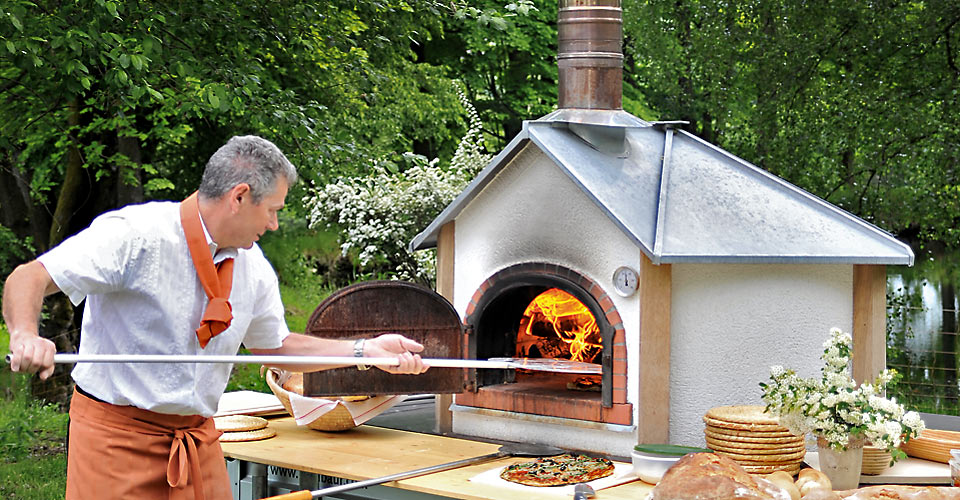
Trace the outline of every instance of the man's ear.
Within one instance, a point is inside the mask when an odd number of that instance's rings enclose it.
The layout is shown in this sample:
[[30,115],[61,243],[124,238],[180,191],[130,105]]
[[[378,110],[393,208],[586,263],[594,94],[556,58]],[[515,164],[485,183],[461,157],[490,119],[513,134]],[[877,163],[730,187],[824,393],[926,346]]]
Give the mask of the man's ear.
[[240,204],[244,201],[251,201],[250,196],[250,186],[246,183],[239,183],[232,188],[229,192],[231,210],[234,212],[238,211]]

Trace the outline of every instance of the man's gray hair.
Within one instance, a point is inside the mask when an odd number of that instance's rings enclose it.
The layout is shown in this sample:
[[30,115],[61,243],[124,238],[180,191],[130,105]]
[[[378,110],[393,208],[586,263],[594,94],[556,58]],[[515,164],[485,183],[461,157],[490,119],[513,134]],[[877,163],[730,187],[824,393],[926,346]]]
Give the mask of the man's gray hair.
[[200,196],[210,199],[219,199],[235,186],[242,183],[249,184],[253,203],[257,204],[274,189],[276,179],[282,175],[290,187],[297,181],[297,173],[295,168],[275,144],[258,136],[247,136],[234,136],[211,156],[206,165],[199,189]]

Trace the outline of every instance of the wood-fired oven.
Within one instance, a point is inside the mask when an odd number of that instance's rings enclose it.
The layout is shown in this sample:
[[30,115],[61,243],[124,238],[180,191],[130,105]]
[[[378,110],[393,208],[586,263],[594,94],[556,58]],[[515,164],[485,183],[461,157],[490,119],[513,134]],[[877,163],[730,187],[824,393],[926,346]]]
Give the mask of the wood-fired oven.
[[[438,399],[440,429],[462,435],[539,443],[624,456],[639,442],[703,446],[702,415],[714,405],[760,403],[758,383],[767,379],[770,364],[792,365],[815,374],[822,341],[831,327],[841,327],[854,335],[854,376],[863,381],[884,366],[885,264],[913,264],[913,251],[883,231],[685,131],[682,122],[647,122],[621,110],[621,13],[619,0],[561,0],[559,24],[559,110],[539,119],[525,122],[522,130],[477,177],[410,245],[412,249],[437,248],[438,293],[448,299],[464,325],[464,355],[473,358],[540,355],[570,357],[563,345],[582,341],[529,310],[549,310],[590,323],[591,334],[575,347],[602,367],[599,384],[584,384],[589,390],[579,391],[575,377],[560,374],[488,371],[468,374],[464,391]],[[543,294],[556,294],[555,301],[532,306]]]

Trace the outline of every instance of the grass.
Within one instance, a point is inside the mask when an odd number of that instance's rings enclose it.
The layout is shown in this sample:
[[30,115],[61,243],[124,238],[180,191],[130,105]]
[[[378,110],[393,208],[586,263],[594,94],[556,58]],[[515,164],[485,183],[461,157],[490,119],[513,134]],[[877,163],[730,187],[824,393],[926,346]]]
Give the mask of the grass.
[[[66,483],[66,456],[64,446],[68,417],[57,405],[44,405],[30,396],[28,375],[11,373],[4,365],[0,370],[0,436],[0,499],[63,499]],[[280,289],[285,307],[285,317],[292,332],[304,332],[310,315],[319,303],[336,288],[326,285],[322,276],[315,271],[331,267],[339,255],[335,234],[307,229],[304,224],[286,219],[280,231],[264,235],[261,241],[262,249],[276,269],[281,281]],[[259,365],[236,365],[227,387],[227,391],[240,390],[271,392],[259,372]],[[5,352],[9,342],[9,335],[4,324],[0,320],[0,352]]]
[[[0,401],[0,498],[33,499],[63,499],[66,483],[66,459],[64,444],[68,416],[56,405],[44,405],[29,395],[29,376],[13,373],[4,367],[0,374],[0,392],[4,396]],[[0,346],[9,346],[9,335],[5,326],[0,322]]]

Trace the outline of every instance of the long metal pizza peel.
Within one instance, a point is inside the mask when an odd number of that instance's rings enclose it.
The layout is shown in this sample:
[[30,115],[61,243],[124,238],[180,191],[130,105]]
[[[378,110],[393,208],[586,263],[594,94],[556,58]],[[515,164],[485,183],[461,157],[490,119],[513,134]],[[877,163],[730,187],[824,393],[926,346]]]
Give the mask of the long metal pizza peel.
[[302,490],[267,498],[263,500],[306,500],[385,483],[393,481],[398,481],[424,475],[453,469],[501,458],[514,456],[529,457],[541,457],[556,456],[565,452],[561,449],[549,446],[519,443],[511,443],[500,447],[497,452],[485,455],[460,460],[386,476],[315,490]]
[[[90,363],[241,363],[275,365],[326,365],[349,366],[361,365],[387,367],[399,365],[399,361],[395,358],[279,355],[180,355],[158,354],[73,354],[59,353],[54,355],[54,363],[59,364]],[[422,362],[431,367],[437,367],[495,369],[521,369],[576,374],[602,375],[602,367],[598,364],[547,358],[491,358],[487,360],[424,358]],[[12,358],[12,354],[7,354],[5,360],[9,364]]]

